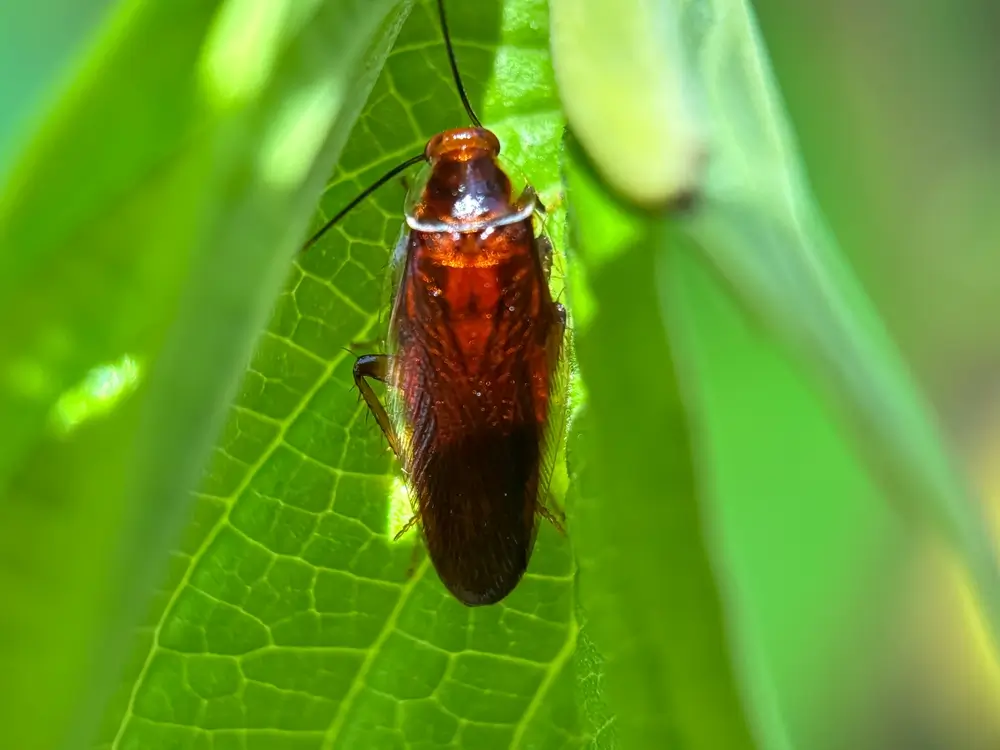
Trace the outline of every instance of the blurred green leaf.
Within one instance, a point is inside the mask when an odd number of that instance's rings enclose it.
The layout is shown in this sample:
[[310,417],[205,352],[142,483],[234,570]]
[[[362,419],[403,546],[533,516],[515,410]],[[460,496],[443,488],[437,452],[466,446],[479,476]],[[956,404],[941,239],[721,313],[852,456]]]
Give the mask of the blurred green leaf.
[[[367,45],[379,34],[369,64],[385,49],[393,27],[379,28],[396,2],[385,1],[317,6],[277,4],[265,25],[246,2],[120,5],[112,12],[60,100],[50,108],[0,190],[0,419],[0,664],[0,746],[33,749],[86,741],[110,677],[119,673],[123,622],[133,622],[153,581],[162,577],[164,553],[188,514],[187,494],[201,473],[255,339],[268,316],[321,188],[372,81],[360,64]],[[37,19],[49,10],[43,3],[34,9]]]
[[697,460],[703,503],[715,525],[726,597],[734,622],[731,638],[748,686],[748,708],[760,728],[763,747],[841,748],[855,718],[851,712],[858,701],[871,700],[873,679],[885,665],[884,654],[871,640],[871,629],[881,624],[890,629],[898,567],[907,558],[899,555],[892,512],[880,495],[846,430],[812,375],[752,320],[695,247],[675,227],[674,248],[657,271],[661,300],[678,357],[680,381],[692,419],[692,447]]
[[[583,747],[608,721],[595,710],[593,722],[577,707],[577,682],[592,687],[600,681],[594,658],[576,664],[577,625],[572,593],[574,568],[567,541],[546,524],[541,530],[528,574],[513,594],[498,606],[468,610],[453,599],[438,580],[414,533],[395,543],[392,534],[408,516],[397,467],[353,386],[351,345],[384,336],[387,308],[386,265],[402,223],[403,185],[392,182],[363,204],[296,262],[243,383],[195,502],[195,519],[172,558],[171,572],[135,641],[134,658],[102,728],[100,748],[212,747],[227,746],[326,748],[443,747]],[[553,210],[553,228],[559,230],[558,155],[562,126],[548,62],[546,4],[537,0],[449,4],[449,19],[461,70],[476,109],[501,138],[505,159],[529,176]],[[422,149],[429,135],[467,122],[452,82],[433,2],[421,2],[410,13],[321,202],[316,227],[391,166]]]
[[[626,182],[638,186],[660,173],[650,139],[604,138],[596,148],[592,133],[622,134],[623,110],[647,125],[663,118],[641,116],[642,106],[632,106],[633,92],[651,80],[647,68],[650,59],[670,59],[673,66],[687,64],[687,87],[676,85],[678,70],[664,70],[664,84],[653,87],[658,95],[677,99],[661,105],[684,111],[686,87],[700,94],[709,159],[703,189],[696,191],[692,217],[664,223],[665,235],[652,240],[641,226],[629,233],[609,231],[605,223],[588,217],[596,208],[572,194],[571,209],[578,218],[580,247],[592,244],[571,286],[580,342],[582,373],[593,401],[607,398],[605,424],[593,415],[596,448],[580,450],[581,457],[597,456],[596,486],[626,431],[641,432],[640,415],[659,414],[661,429],[676,424],[658,409],[659,385],[649,385],[630,411],[624,395],[613,410],[608,392],[614,382],[600,364],[615,349],[612,333],[619,335],[619,348],[661,378],[666,358],[656,356],[657,326],[644,328],[645,346],[629,336],[645,317],[636,309],[645,283],[643,272],[618,280],[619,286],[636,285],[631,299],[608,289],[615,269],[652,242],[660,249],[646,275],[658,276],[660,301],[650,309],[675,329],[680,312],[692,318],[709,297],[688,296],[689,311],[678,308],[678,247],[695,247],[708,257],[733,294],[805,362],[843,412],[871,472],[879,478],[897,508],[935,524],[956,542],[995,615],[1000,615],[996,566],[983,522],[945,454],[927,410],[877,316],[815,212],[771,78],[749,5],[742,0],[707,0],[658,4],[645,10],[646,25],[601,19],[618,11],[613,2],[593,1],[590,20],[602,44],[585,45],[591,34],[557,36],[559,78],[566,96],[579,97],[592,77],[602,82],[610,76],[621,84],[604,88],[604,106],[587,109],[566,104],[571,126],[588,148],[588,155],[609,179],[617,166],[649,158],[648,174]],[[647,527],[635,530],[634,548],[624,549],[628,536],[614,525],[629,513],[618,508],[593,529],[615,539],[614,544],[595,545],[601,562],[587,566],[585,541],[581,541],[581,586],[585,596],[590,575],[618,605],[603,607],[622,618],[623,600],[643,601],[640,593],[599,581],[609,571],[635,570],[603,558],[639,553]],[[588,372],[585,340],[591,323],[595,328],[617,308],[631,309],[631,316],[608,328],[603,346],[594,346]],[[620,718],[625,729],[664,703],[658,698],[643,706],[640,696],[619,697]],[[633,497],[641,470],[618,456],[619,494]],[[686,139],[664,120],[658,139],[675,141],[679,153]],[[781,721],[774,721],[765,732],[770,742],[785,742]],[[663,51],[672,41],[670,22],[680,26],[682,49]],[[713,482],[728,466],[708,464],[705,480]],[[706,391],[689,384],[693,409]],[[743,591],[730,598],[734,614],[740,614]],[[603,488],[605,507],[610,501],[610,477]],[[634,669],[617,673],[620,680],[637,676]],[[615,687],[616,663],[610,656],[611,684]],[[634,198],[620,178],[614,184]],[[697,348],[687,347],[683,357],[693,357]],[[771,710],[756,700],[755,712]],[[643,629],[620,627],[618,635]],[[817,411],[807,401],[803,414]],[[844,478],[858,473],[848,465]],[[693,162],[693,151],[680,160]],[[747,624],[736,625],[745,637]],[[741,661],[756,658],[744,651]],[[634,56],[617,53],[627,47]]]
[[576,143],[568,150],[566,170],[573,254],[571,284],[574,306],[584,288],[593,307],[577,319],[574,331],[580,370],[587,395],[584,410],[573,423],[568,451],[575,490],[569,520],[580,567],[581,602],[589,613],[596,645],[608,662],[609,697],[624,747],[755,748],[741,703],[709,542],[713,535],[702,518],[689,439],[689,423],[677,382],[673,349],[660,320],[656,265],[658,255],[671,251],[663,220],[648,219],[616,203],[585,164]]
[[814,207],[783,112],[749,4],[743,0],[705,0],[681,5],[680,23],[706,110],[711,152],[703,202],[689,227],[690,234],[744,304],[806,360],[841,407],[873,474],[883,482],[890,500],[906,514],[934,524],[956,547],[979,585],[992,625],[995,641],[1000,642],[1000,577],[985,524],[943,448],[935,424],[897,350]]
[[673,2],[620,2],[616,0],[551,0],[551,49],[561,100],[573,133],[586,152],[594,168],[611,189],[636,205],[660,210],[698,186],[704,154],[703,137],[687,82],[676,8]]
[[32,122],[43,113],[46,104],[57,95],[60,87],[69,77],[74,63],[84,56],[86,48],[104,16],[113,5],[113,0],[49,0],[46,12],[40,12],[37,6],[27,3],[6,3],[0,6],[0,70],[17,71],[17,75],[7,75],[0,79],[0,179],[4,176],[30,131]]

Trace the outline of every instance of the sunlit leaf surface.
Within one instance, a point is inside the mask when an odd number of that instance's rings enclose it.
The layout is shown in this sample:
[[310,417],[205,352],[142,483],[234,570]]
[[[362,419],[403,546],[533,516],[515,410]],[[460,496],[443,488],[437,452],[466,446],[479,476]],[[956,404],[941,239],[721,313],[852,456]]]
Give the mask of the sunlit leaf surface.
[[[100,747],[285,747],[308,748],[459,747],[574,747],[587,745],[589,729],[576,708],[574,647],[578,637],[572,595],[573,566],[567,541],[548,526],[542,529],[527,577],[501,606],[468,610],[447,595],[413,534],[393,543],[390,498],[399,478],[385,442],[352,388],[350,346],[362,353],[384,334],[386,312],[385,263],[401,228],[402,184],[389,184],[297,262],[257,350],[197,498],[196,518],[172,559],[172,572],[136,642],[135,659],[106,723]],[[558,149],[562,125],[553,94],[546,44],[546,8],[543,2],[453,4],[451,20],[460,65],[474,103],[502,139],[504,157],[528,175],[549,203],[558,202]],[[430,134],[467,123],[449,74],[432,3],[417,4],[405,24],[321,204],[328,216],[389,167],[421,149]]]
[[[4,115],[32,118],[0,188],[0,493],[0,746],[44,749],[87,740],[123,650],[122,623],[133,622],[139,596],[145,606],[151,579],[161,580],[166,546],[187,516],[189,488],[200,474],[256,338],[287,273],[289,253],[313,209],[321,175],[335,160],[358,109],[348,102],[365,80],[359,63],[394,3],[374,0],[361,16],[350,5],[331,5],[307,18],[290,13],[270,27],[270,53],[240,97],[219,97],[218,78],[246,82],[246,69],[218,63],[218,53],[253,20],[218,1],[176,4],[80,3],[79,14],[57,12],[61,3],[27,5],[3,14],[0,37],[5,52],[34,38],[43,46],[60,37],[67,46],[63,55],[33,49],[39,64],[23,75],[27,99],[2,87]],[[265,166],[274,134],[287,124],[281,116],[316,101],[324,104],[322,121],[310,120],[310,145],[298,141],[296,166],[279,183]],[[73,34],[35,34],[43,25],[79,22]],[[216,33],[222,14],[231,22],[226,34]],[[353,36],[342,33],[344,18],[352,20]]]

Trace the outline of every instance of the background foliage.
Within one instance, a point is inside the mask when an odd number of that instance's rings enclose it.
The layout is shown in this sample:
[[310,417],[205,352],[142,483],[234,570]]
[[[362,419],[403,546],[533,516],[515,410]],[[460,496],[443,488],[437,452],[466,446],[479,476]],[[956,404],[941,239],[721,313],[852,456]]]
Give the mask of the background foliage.
[[[816,217],[749,6],[736,0],[663,3],[682,27],[689,76],[704,97],[715,156],[704,204],[688,215],[658,217],[636,210],[608,189],[565,128],[549,54],[548,6],[544,0],[449,3],[452,34],[473,104],[503,143],[503,157],[540,189],[560,255],[555,282],[570,307],[579,366],[568,445],[568,539],[544,525],[524,584],[499,606],[469,611],[447,596],[413,535],[390,541],[407,516],[401,483],[383,441],[351,389],[352,352],[385,334],[387,253],[398,237],[403,186],[390,183],[303,257],[294,254],[306,232],[435,132],[466,123],[447,66],[432,1],[134,3],[57,1],[0,8],[0,69],[24,71],[0,82],[0,629],[0,745],[22,748],[720,747],[881,747],[904,743],[924,694],[892,689],[907,655],[885,652],[901,613],[903,584],[927,549],[916,527],[953,540],[990,602],[996,602],[988,534],[934,439],[934,429],[890,345],[858,328],[837,351],[836,320],[817,315],[818,300],[781,291],[811,289],[796,263],[816,246],[836,270],[843,259],[823,227],[810,223],[801,244],[783,242],[783,184],[798,216]],[[806,128],[804,150],[849,256],[891,321],[939,405],[950,370],[917,342],[906,307],[876,282],[864,223],[834,199],[851,191],[824,176],[823,150]],[[798,11],[779,23],[767,1],[759,4],[799,126],[827,104],[803,102],[799,61],[829,61],[791,42],[811,17]],[[845,267],[825,280],[851,322],[877,320]],[[949,354],[989,349],[988,334],[946,337],[972,317],[957,313],[937,330]],[[989,721],[957,734],[944,719],[934,725],[945,747],[992,747]],[[971,647],[966,662],[987,685],[989,652]],[[838,379],[831,352],[853,357]],[[857,423],[878,426],[874,439],[858,440]]]

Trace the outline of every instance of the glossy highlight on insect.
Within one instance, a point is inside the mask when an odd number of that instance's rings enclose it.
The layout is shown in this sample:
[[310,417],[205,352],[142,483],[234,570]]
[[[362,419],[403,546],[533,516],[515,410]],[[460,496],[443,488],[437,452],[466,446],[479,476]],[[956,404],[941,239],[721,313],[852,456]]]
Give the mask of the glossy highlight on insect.
[[[356,385],[402,465],[415,507],[414,523],[421,529],[431,560],[442,582],[459,601],[471,607],[499,602],[513,590],[526,571],[541,517],[557,522],[543,503],[560,429],[552,395],[562,386],[558,375],[565,331],[565,310],[552,299],[548,283],[552,249],[547,239],[535,231],[534,218],[544,210],[530,186],[515,196],[510,177],[499,162],[500,142],[476,117],[462,85],[448,31],[443,0],[438,0],[439,16],[454,79],[472,126],[445,131],[431,138],[424,151],[384,175],[321,228],[306,244],[306,249],[371,192],[414,164],[425,162],[419,177],[410,189],[405,206],[406,227],[395,253],[399,276],[389,324],[388,353],[359,356],[353,370]],[[369,380],[383,381],[387,387],[387,407],[381,403]]]

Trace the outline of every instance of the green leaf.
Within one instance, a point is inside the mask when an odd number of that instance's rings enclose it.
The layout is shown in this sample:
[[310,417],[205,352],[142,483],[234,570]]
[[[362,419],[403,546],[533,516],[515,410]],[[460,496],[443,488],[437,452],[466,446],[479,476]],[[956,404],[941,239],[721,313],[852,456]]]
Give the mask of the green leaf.
[[717,531],[721,574],[733,623],[732,641],[747,688],[747,711],[756,718],[763,747],[841,747],[856,718],[851,709],[885,669],[884,652],[872,643],[869,633],[883,623],[891,628],[894,599],[884,594],[895,586],[893,516],[820,387],[801,364],[751,320],[701,255],[679,236],[677,245],[688,250],[669,254],[658,271],[662,303],[676,347],[683,393],[693,419],[692,446],[700,468],[702,501]]
[[[321,748],[446,747],[582,747],[607,719],[582,717],[575,698],[576,680],[595,682],[594,660],[578,666],[574,660],[578,632],[572,593],[574,568],[567,540],[547,525],[542,528],[527,577],[510,597],[494,608],[466,609],[446,593],[412,532],[397,543],[391,538],[409,516],[398,473],[385,442],[353,388],[351,344],[378,340],[386,330],[386,262],[402,226],[403,186],[391,182],[298,259],[255,354],[195,502],[195,519],[172,558],[171,572],[134,644],[135,654],[102,729],[99,747],[128,748],[243,746]],[[528,175],[553,210],[553,226],[558,229],[558,151],[562,128],[548,61],[545,2],[512,0],[508,2],[450,3],[449,19],[461,71],[483,121],[500,135],[506,160]],[[450,75],[433,1],[415,4],[340,159],[314,223],[315,227],[388,169],[421,149],[432,133],[467,123]]]
[[689,90],[674,2],[623,3],[612,0],[551,0],[552,33],[551,46],[561,99],[574,133],[609,188],[626,196],[631,203],[659,210],[697,186],[704,156],[703,136]]
[[664,220],[649,219],[616,203],[585,164],[576,143],[568,150],[567,179],[573,250],[570,288],[575,309],[582,289],[593,307],[575,322],[575,339],[581,375],[587,395],[584,411],[573,423],[568,454],[575,489],[569,520],[580,567],[581,602],[590,614],[596,646],[608,661],[608,693],[624,747],[755,748],[743,709],[710,549],[713,531],[702,518],[689,435],[689,421],[677,381],[674,350],[660,320],[656,263],[659,255],[674,251]]
[[698,64],[692,71],[703,93],[710,133],[710,167],[704,188],[705,201],[690,226],[690,234],[742,302],[807,363],[839,406],[872,472],[883,484],[887,495],[904,514],[934,525],[959,551],[980,589],[996,642],[1000,643],[1000,574],[985,523],[943,447],[934,421],[906,366],[812,202],[749,4],[743,0],[708,0],[681,6],[680,21],[684,39]]
[[[188,493],[200,475],[258,333],[264,325],[322,185],[364,97],[363,55],[370,41],[385,49],[388,29],[378,29],[394,5],[392,1],[358,4],[275,6],[288,12],[262,20],[247,3],[183,2],[166,5],[122,3],[110,14],[59,100],[50,107],[0,189],[0,412],[4,427],[0,441],[0,738],[3,747],[45,748],[86,742],[108,681],[119,673],[124,623],[133,623],[188,512]],[[46,5],[24,13],[40,26]]]
[[[691,219],[668,222],[669,239],[661,239],[657,259],[645,273],[659,278],[659,305],[647,308],[674,333],[691,324],[712,294],[690,291],[692,259],[677,249],[692,246],[707,258],[733,294],[801,359],[837,405],[871,471],[903,514],[931,522],[957,545],[979,585],[999,634],[1000,604],[996,563],[985,526],[943,449],[930,416],[896,350],[813,207],[748,4],[742,0],[668,2],[623,8],[610,0],[556,1],[554,18],[567,25],[552,37],[569,123],[608,185],[637,202],[649,204],[649,185],[670,185],[674,167],[664,166],[662,154],[674,153],[678,165],[696,163],[701,139],[707,147],[707,169],[701,184],[675,179],[673,197],[695,197]],[[616,235],[595,220],[581,221],[593,238],[590,255],[572,288],[575,311],[582,306],[595,328],[611,313],[613,295],[606,286],[635,249],[636,236]],[[745,591],[735,590],[729,601],[745,671],[755,672],[752,708],[769,743],[786,743],[781,719],[769,721],[774,696],[761,697],[769,676],[748,665],[759,658],[746,616]],[[641,355],[629,329],[638,325],[643,274],[634,274],[635,296],[613,304],[633,314],[616,325],[624,350],[662,378],[664,358],[655,356],[657,336],[648,330]],[[628,410],[624,396],[614,410],[606,392],[606,418],[595,422],[599,478],[627,426],[612,417]],[[584,354],[586,334],[580,328],[581,370],[594,402],[613,382],[599,364],[611,349],[611,326],[603,347],[594,346],[590,375]],[[646,705],[623,689],[615,703],[624,731],[652,715],[659,698]],[[601,562],[589,567],[581,550],[581,590],[602,585],[601,575],[620,568],[603,544]],[[657,383],[644,392],[629,416],[660,415],[660,422],[670,424],[658,406],[663,396]],[[603,581],[615,606],[604,606],[624,619],[625,601],[642,602],[643,588],[628,595]],[[633,496],[641,469],[618,458],[622,496]],[[613,700],[617,680],[635,679],[636,669],[621,670],[610,644],[598,641],[608,652]],[[700,139],[690,137],[690,91],[696,92],[704,129]],[[712,390],[692,381],[687,384],[691,409],[712,410],[704,400]],[[725,483],[715,477],[736,467],[706,462],[706,490]],[[595,524],[595,530],[611,537],[626,511]],[[690,344],[679,352],[686,369],[705,352]],[[721,456],[716,435],[697,446],[709,456]],[[580,104],[586,91],[593,92],[600,106]],[[582,217],[585,211],[574,194],[570,209]],[[607,479],[602,500],[610,503],[611,479]],[[703,330],[701,336],[719,336],[727,329]],[[633,531],[638,547],[648,526]],[[621,547],[627,538],[623,527],[614,538]],[[718,374],[700,372],[701,380],[719,380]],[[658,116],[661,111],[676,111],[678,119]],[[661,66],[660,74],[649,72],[653,62]]]
[[[0,70],[17,70],[19,74],[5,76],[0,83],[0,157],[0,174],[4,176],[31,130],[30,126],[57,92],[67,73],[83,54],[83,49],[111,5],[113,0],[49,0],[47,13],[39,13],[37,8],[27,3],[5,3],[0,9]],[[52,23],[52,17],[59,17],[60,23]]]
[[[686,192],[700,199],[693,220],[680,229],[697,244],[740,301],[810,367],[841,411],[871,471],[882,483],[886,495],[906,516],[930,524],[958,550],[978,586],[996,641],[1000,643],[1000,574],[985,523],[942,445],[936,425],[906,366],[812,202],[748,0],[693,0],[655,4],[633,13],[650,13],[648,24],[618,22],[598,27],[612,37],[599,45],[583,47],[588,35],[557,34],[562,87],[578,97],[593,72],[608,66],[622,77],[650,81],[648,61],[665,59],[682,70],[663,71],[669,85],[653,86],[679,112],[686,112],[685,92],[695,90],[702,110],[708,161],[704,179]],[[617,163],[633,164],[639,156],[674,150],[692,160],[696,146],[689,143],[685,132],[664,121],[657,134],[640,140],[604,138],[612,147],[588,148],[588,153],[610,178]],[[598,109],[567,108],[573,130],[593,135],[622,118],[623,107],[635,119],[648,111],[633,95],[638,83]],[[631,195],[637,195],[665,169],[653,157],[647,174],[614,182]],[[617,12],[613,0],[587,0],[589,23],[598,26],[607,13]],[[636,49],[634,56],[622,58],[612,50]],[[650,142],[675,144],[651,149]]]

